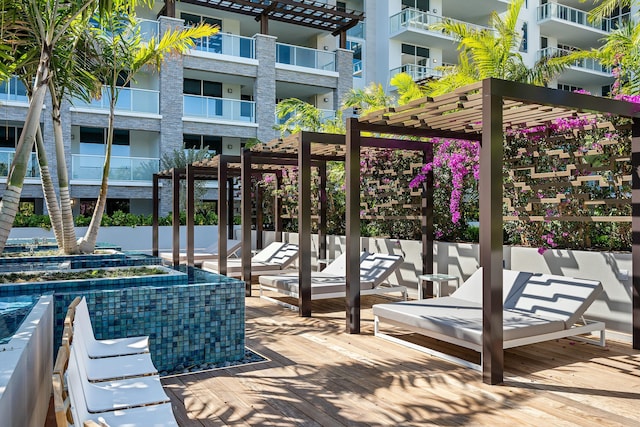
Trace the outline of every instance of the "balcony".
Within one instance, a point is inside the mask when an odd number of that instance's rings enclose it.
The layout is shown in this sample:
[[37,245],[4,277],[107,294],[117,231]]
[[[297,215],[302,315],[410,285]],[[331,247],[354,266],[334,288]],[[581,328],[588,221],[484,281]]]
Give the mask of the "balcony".
[[333,72],[336,72],[335,61],[335,53],[326,51],[280,43],[276,43],[276,63]]
[[137,19],[138,23],[137,22],[137,27],[139,30],[140,35],[143,41],[149,41],[153,37],[158,38],[159,32],[159,25],[158,21],[151,20],[145,19]]
[[[140,182],[151,182],[154,173],[159,171],[160,160],[156,158],[124,157],[112,156],[110,166],[109,175],[109,179],[115,181]],[[102,174],[105,157],[100,155],[90,155],[72,154],[71,179],[77,180],[94,181],[100,181],[102,178]]]
[[224,98],[211,97],[192,95],[183,95],[183,115],[186,117],[228,121],[234,122],[251,123],[255,123],[255,102]]
[[587,48],[600,44],[602,38],[608,34],[611,30],[611,26],[616,24],[611,22],[608,18],[597,24],[588,21],[588,12],[555,3],[548,3],[537,7],[537,19],[542,35],[558,35],[558,41],[567,44],[582,48]]
[[[138,113],[159,115],[159,91],[145,89],[122,87],[118,87],[118,97],[115,108],[116,112],[125,113]],[[87,103],[79,98],[73,101],[74,106],[78,108],[86,108],[102,110],[109,110],[109,88],[103,88],[102,95],[100,99]]]
[[[335,119],[336,115],[336,110],[321,109],[317,109],[321,114],[320,123],[324,124],[326,121],[330,120]],[[285,117],[279,118],[276,114],[275,119],[275,124],[280,125],[284,124],[286,121],[296,114],[296,112],[288,113]]]
[[[562,75],[562,81],[570,83],[573,85],[583,87],[583,86],[604,85],[611,83],[613,77],[610,68],[604,66],[598,61],[592,58],[577,59]],[[548,47],[537,52],[536,58],[538,60],[544,57],[561,56],[566,56],[572,53],[572,51],[553,47]]]
[[366,26],[365,28],[365,23],[361,21],[353,27],[348,30],[347,31],[347,37],[352,38],[354,38],[365,39],[366,31],[365,33]]
[[458,23],[479,31],[494,31],[491,28],[441,16],[411,8],[408,8],[390,17],[390,32],[391,38],[405,43],[439,49],[443,50],[443,59],[450,62],[455,62],[457,58],[457,46],[453,37],[440,30],[434,30],[433,26],[446,20]]
[[356,78],[362,78],[363,76],[363,64],[362,60],[354,60],[353,63],[353,77]]
[[220,54],[242,58],[255,59],[255,40],[252,38],[229,34],[219,33],[209,37],[205,37],[195,40],[195,47],[192,49],[199,51],[214,54]]
[[28,98],[26,92],[26,88],[18,78],[14,76],[7,80],[0,83],[0,101],[6,101],[23,103],[28,104]]
[[433,78],[442,77],[442,71],[429,67],[411,64],[406,64],[396,68],[390,70],[390,76],[392,77],[397,74],[402,73],[406,73],[410,75],[414,81],[418,82],[426,79]]
[[[15,156],[15,149],[10,151],[0,151],[0,177],[7,177],[12,162]],[[32,153],[29,161],[27,167],[26,178],[40,178],[40,172],[37,159],[36,153]]]

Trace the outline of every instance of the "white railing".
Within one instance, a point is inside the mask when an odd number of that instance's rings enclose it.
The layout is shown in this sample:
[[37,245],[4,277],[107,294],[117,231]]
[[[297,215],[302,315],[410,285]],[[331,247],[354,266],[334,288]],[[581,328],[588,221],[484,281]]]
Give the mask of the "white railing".
[[597,23],[590,22],[588,19],[588,12],[555,3],[549,3],[538,6],[537,13],[537,18],[538,22],[553,18],[569,22],[591,28],[607,32],[612,31],[612,20],[605,18],[601,22]]
[[255,102],[224,98],[211,97],[192,95],[183,95],[183,115],[187,117],[195,117],[252,123],[255,123]]
[[7,80],[0,82],[0,100],[21,102],[28,103],[28,98],[26,93],[26,89],[22,82],[15,76],[13,76]]
[[219,33],[212,36],[202,38],[195,40],[195,44],[194,49],[200,51],[217,54],[221,54],[245,58],[255,59],[255,39],[232,34]]
[[[118,93],[116,105],[116,111],[120,111],[155,114],[159,114],[159,91],[138,88],[118,87]],[[109,109],[109,103],[110,97],[109,92],[109,88],[103,87],[101,98],[88,103],[83,100],[78,98],[73,101],[74,106],[87,108],[102,109]]]
[[434,69],[429,67],[412,64],[406,64],[399,67],[390,70],[391,77],[399,73],[406,73],[410,75],[414,81],[418,81],[433,77],[442,77],[443,74],[441,70]]
[[301,67],[312,68],[327,71],[335,71],[335,53],[326,51],[280,43],[276,43],[276,63],[292,65]]
[[392,34],[404,29],[419,29],[429,31],[434,31],[431,27],[444,21],[452,22],[462,24],[473,30],[480,31],[494,31],[491,28],[458,20],[452,19],[411,8],[408,8],[390,17],[390,30]]
[[[581,58],[570,64],[572,66],[598,72],[603,73],[611,74],[611,69],[601,64],[598,60],[591,58]],[[552,57],[565,56],[569,55],[574,52],[569,50],[552,47],[549,47],[542,49],[537,52],[537,61],[544,57]]]
[[[336,115],[336,111],[327,109],[317,109],[321,112],[320,123],[324,123],[329,120],[335,119]],[[285,123],[291,117],[297,113],[294,111],[281,118],[280,119],[276,113],[275,120],[275,124],[281,125]]]
[[[15,156],[15,150],[11,151],[0,151],[0,177],[7,177],[11,165]],[[30,178],[40,178],[40,172],[37,160],[36,153],[32,153],[27,165],[27,171],[25,177]]]
[[[126,157],[112,156],[110,164],[109,175],[109,180],[143,182],[152,181],[153,175],[159,171],[160,160],[156,158]],[[102,178],[102,174],[105,157],[101,155],[90,155],[72,154],[72,179],[94,181],[100,181]]]

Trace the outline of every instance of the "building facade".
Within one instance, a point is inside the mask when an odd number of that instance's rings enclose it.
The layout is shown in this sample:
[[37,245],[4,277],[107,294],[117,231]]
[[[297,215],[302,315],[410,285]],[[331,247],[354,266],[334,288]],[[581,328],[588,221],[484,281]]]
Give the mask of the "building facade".
[[[129,86],[121,88],[116,115],[116,128],[110,177],[108,211],[120,209],[134,213],[149,213],[151,209],[151,182],[153,173],[160,169],[160,158],[177,150],[206,146],[214,153],[239,154],[245,143],[252,140],[267,141],[277,137],[275,109],[280,100],[293,97],[309,102],[332,116],[338,108],[343,95],[353,87],[362,88],[372,82],[381,83],[391,93],[394,89],[388,82],[397,72],[407,72],[417,81],[441,76],[438,66],[457,63],[457,46],[451,37],[429,26],[446,18],[454,19],[471,26],[485,27],[492,11],[503,13],[508,9],[509,0],[295,0],[301,7],[291,7],[291,1],[271,2],[207,0],[157,2],[153,10],[139,10],[141,34],[145,37],[161,34],[169,28],[205,21],[220,28],[219,34],[199,41],[186,55],[167,58],[159,72],[141,72]],[[541,57],[597,47],[608,34],[636,11],[620,10],[601,23],[593,24],[586,19],[593,2],[574,0],[527,0],[521,12],[519,22],[523,38],[519,51],[529,66]],[[76,213],[87,212],[97,197],[104,158],[108,105],[106,96],[89,104],[77,100],[65,102],[63,113],[65,151]],[[13,79],[0,85],[0,178],[7,174],[28,106],[23,86]],[[567,90],[583,89],[595,94],[607,94],[613,79],[611,72],[593,60],[582,60],[569,67],[551,86]],[[22,194],[24,202],[33,206],[36,212],[45,211],[35,152]],[[49,159],[54,159],[53,131],[46,107],[41,122]],[[161,192],[161,214],[171,210],[170,190],[165,187]],[[207,200],[217,201],[216,183],[208,183]]]

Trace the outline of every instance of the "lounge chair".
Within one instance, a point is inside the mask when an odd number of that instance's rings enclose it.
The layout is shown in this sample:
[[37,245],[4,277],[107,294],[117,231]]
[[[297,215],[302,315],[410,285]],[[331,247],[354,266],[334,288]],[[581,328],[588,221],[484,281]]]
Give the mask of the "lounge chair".
[[[269,272],[276,272],[287,268],[298,258],[298,245],[281,242],[273,242],[259,252],[251,258],[251,265],[252,275],[260,275]],[[240,277],[242,273],[242,259],[227,259],[227,276],[234,277]],[[214,272],[219,272],[218,261],[205,261],[202,265],[202,269]]]
[[[599,331],[598,345],[605,346],[604,323],[584,320],[583,314],[603,290],[601,282],[554,275],[529,273],[504,270],[503,283],[503,349],[566,337],[574,336]],[[478,270],[450,296],[423,300],[373,305],[375,335],[377,336],[474,369],[480,369],[480,365],[428,348],[417,345],[388,334],[381,332],[381,323],[393,325],[426,336],[482,352],[482,270]],[[595,342],[582,337],[575,337],[584,341]]]
[[73,420],[75,426],[82,426],[89,427],[107,425],[111,427],[144,427],[148,426],[161,427],[171,427],[178,426],[170,403],[163,403],[140,407],[121,409],[93,414],[88,411],[78,370],[68,372],[69,353],[67,347],[60,347],[58,353],[52,378],[54,407],[57,427],[70,427],[70,420]]
[[[218,241],[202,250],[194,251],[194,264],[198,265],[205,261],[218,259]],[[231,257],[237,254],[237,252],[242,248],[242,242],[239,240],[227,240],[227,257]],[[165,263],[173,264],[173,252],[160,252],[160,256]],[[187,252],[179,252],[179,263],[184,265],[187,261]]]
[[[399,268],[403,261],[403,256],[385,254],[362,252],[360,258],[360,295],[381,294],[385,293],[400,292],[405,301],[407,298],[407,289],[403,286],[385,283],[386,279]],[[346,253],[343,253],[320,272],[311,272],[311,299],[316,300],[334,298],[344,298],[346,294]],[[298,298],[299,292],[299,277],[297,272],[278,275],[261,275],[259,279],[260,297],[293,309],[298,309],[298,307],[268,296],[264,295],[264,291],[271,291],[291,297]]]
[[85,298],[83,296],[75,308],[75,319],[88,326],[80,331],[84,334],[83,340],[86,348],[86,352],[90,358],[96,358],[111,357],[144,353],[149,353],[149,337],[145,336],[120,338],[112,339],[96,340],[94,336],[89,313]]

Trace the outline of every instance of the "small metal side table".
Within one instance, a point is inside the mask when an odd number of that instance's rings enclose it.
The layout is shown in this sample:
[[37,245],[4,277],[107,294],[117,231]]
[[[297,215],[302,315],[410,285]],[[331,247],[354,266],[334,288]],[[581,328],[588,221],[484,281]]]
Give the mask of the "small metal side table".
[[434,291],[435,297],[441,297],[441,283],[443,282],[456,281],[455,287],[458,288],[459,284],[459,278],[456,276],[445,274],[424,274],[422,275],[418,275],[418,299],[423,299],[423,290],[422,285],[424,281],[432,282],[434,285]]

